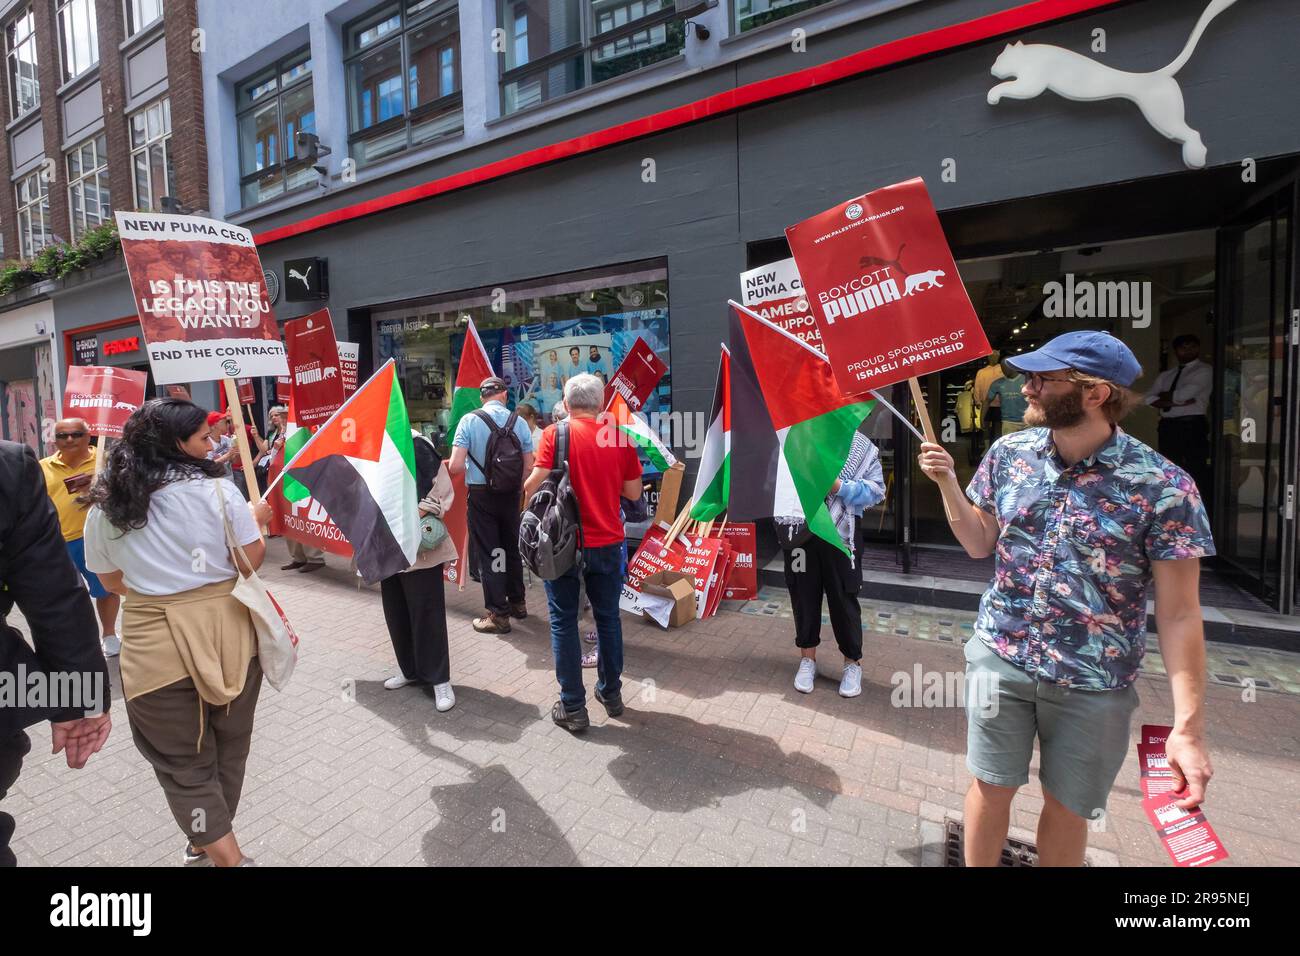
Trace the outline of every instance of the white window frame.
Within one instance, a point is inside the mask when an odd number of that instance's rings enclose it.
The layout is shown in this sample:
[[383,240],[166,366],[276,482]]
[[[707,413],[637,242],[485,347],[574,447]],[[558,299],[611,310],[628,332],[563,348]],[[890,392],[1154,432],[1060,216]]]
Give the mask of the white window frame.
[[[11,119],[15,121],[39,109],[40,103],[39,61],[37,51],[33,7],[29,4],[22,11],[11,17],[4,23],[4,28],[7,80],[9,88]],[[30,47],[31,63],[35,73],[30,82],[34,103],[25,109],[19,109],[19,92],[14,81],[17,74],[13,66],[19,62],[19,54],[21,50]],[[30,28],[25,38],[15,46],[11,44],[11,32],[19,21],[30,18]]]
[[158,14],[151,20],[145,23],[136,23],[135,12],[144,4],[152,0],[124,0],[124,16],[123,23],[125,36],[128,38],[133,37],[148,29],[163,19],[165,15],[165,0],[157,0]]
[[[111,194],[109,180],[106,135],[103,131],[77,145],[65,155],[68,178],[68,206],[73,240],[79,238],[91,229],[112,221],[112,208],[105,213],[97,209],[92,216],[87,205],[85,187],[86,182],[93,179],[98,195]],[[74,154],[79,158],[88,143],[94,152],[96,163],[88,172],[83,163],[80,173],[74,176],[69,165]],[[79,183],[82,187],[82,209],[79,215],[73,197],[73,190]],[[100,151],[101,140],[105,149]]]
[[[99,64],[98,32],[94,0],[55,0],[55,20],[62,73],[62,78],[65,83],[85,74],[95,68]],[[75,56],[76,45],[75,40],[77,27],[89,30],[89,46],[92,60],[85,64],[69,64],[68,59],[71,51]],[[65,27],[65,23],[71,23],[73,28],[70,33]],[[84,14],[78,23],[77,14],[79,10]],[[65,11],[71,13],[65,21]],[[69,46],[69,38],[73,40],[70,51]]]
[[[17,214],[20,254],[23,258],[30,259],[34,257],[51,242],[49,189],[43,173],[43,168],[39,168],[21,178],[14,184]],[[36,187],[35,197],[24,204],[22,198],[23,186],[33,183]],[[34,216],[38,218],[40,224],[39,241],[37,232],[33,228]]]
[[[130,144],[130,169],[134,206],[139,211],[161,211],[160,199],[169,194],[170,185],[164,181],[161,191],[153,180],[149,154],[153,145],[163,144],[163,170],[173,165],[171,149],[172,131],[169,96],[165,96],[128,115],[128,136]],[[143,206],[139,192],[139,180],[136,172],[137,158],[144,155],[149,181],[149,204]],[[156,107],[160,110],[160,135],[148,139],[148,111]],[[134,119],[140,115],[145,115],[146,139],[141,145],[135,145],[133,137]]]

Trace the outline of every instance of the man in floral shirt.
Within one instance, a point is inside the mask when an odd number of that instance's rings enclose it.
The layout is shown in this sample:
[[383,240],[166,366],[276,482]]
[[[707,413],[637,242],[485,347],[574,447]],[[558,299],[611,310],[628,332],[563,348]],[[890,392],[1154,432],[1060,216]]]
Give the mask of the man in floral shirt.
[[1139,702],[1134,685],[1145,649],[1148,586],[1154,581],[1157,630],[1176,710],[1167,750],[1184,808],[1199,805],[1212,772],[1203,739],[1204,643],[1198,588],[1199,558],[1215,552],[1200,493],[1187,473],[1118,427],[1141,369],[1128,346],[1104,332],[1082,331],[1059,336],[1038,350],[1007,360],[1026,376],[1027,430],[1004,437],[986,455],[963,500],[950,455],[939,444],[923,443],[918,463],[943,491],[956,537],[973,558],[996,554],[995,578],[982,599],[973,637],[966,645],[967,687],[992,691],[979,701],[968,694],[968,767],[975,779],[965,801],[966,865],[996,865],[1008,828],[1011,803],[1017,788],[1027,782],[1035,736],[1039,742],[1044,803],[1038,830],[1039,861],[1045,865],[1082,865],[1089,819],[1099,819],[1128,749],[1131,717]]

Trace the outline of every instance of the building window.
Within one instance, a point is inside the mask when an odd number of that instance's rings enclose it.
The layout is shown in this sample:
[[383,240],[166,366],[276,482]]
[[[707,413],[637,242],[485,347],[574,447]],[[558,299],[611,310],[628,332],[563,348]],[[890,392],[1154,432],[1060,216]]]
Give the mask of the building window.
[[414,146],[463,131],[463,119],[460,80],[460,45],[458,13],[456,0],[406,0],[386,6],[351,25],[347,30],[350,149],[352,157],[361,165]]
[[63,78],[65,82],[83,74],[99,61],[97,27],[94,0],[58,0],[56,9],[61,51]]
[[17,184],[18,227],[21,256],[31,258],[51,242],[50,223],[50,208],[47,184],[39,170],[22,178]]
[[734,0],[734,28],[736,33],[741,33],[780,19],[794,15],[832,1],[830,0]]
[[239,85],[237,94],[241,187],[241,202],[246,208],[315,181],[315,172],[299,155],[295,141],[299,132],[315,133],[315,120],[310,51],[300,51]]
[[112,220],[113,214],[108,174],[106,136],[102,133],[70,151],[66,156],[69,186],[69,209],[73,238],[79,238],[87,231]]
[[11,118],[16,119],[39,106],[40,94],[38,72],[36,40],[34,30],[34,14],[29,7],[6,24],[6,49],[10,92]]
[[126,22],[126,33],[128,37],[133,36],[153,24],[163,16],[163,0],[125,0]]
[[684,20],[705,6],[693,0],[593,0],[563,4],[559,10],[547,0],[498,0],[498,22],[506,36],[505,51],[499,54],[503,113],[509,114],[581,88],[613,78],[679,54],[684,46],[685,33]]
[[161,211],[161,198],[165,196],[176,196],[176,185],[171,146],[170,100],[166,97],[142,109],[130,117],[131,153],[135,206],[140,211]]

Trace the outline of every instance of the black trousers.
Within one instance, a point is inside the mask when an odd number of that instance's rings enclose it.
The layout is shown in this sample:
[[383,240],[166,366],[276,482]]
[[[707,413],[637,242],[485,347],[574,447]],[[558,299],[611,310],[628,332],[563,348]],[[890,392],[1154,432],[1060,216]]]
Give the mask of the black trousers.
[[840,651],[848,660],[857,661],[862,658],[863,630],[858,594],[861,584],[861,566],[855,564],[841,551],[819,537],[813,535],[799,547],[784,550],[784,569],[787,588],[790,594],[796,632],[796,647],[811,648],[820,645],[822,603],[825,596],[833,632]]
[[1208,502],[1211,497],[1210,479],[1208,461],[1210,450],[1208,423],[1206,417],[1197,415],[1161,419],[1158,428],[1159,451],[1176,465],[1188,472],[1197,485],[1203,499]]
[[[9,789],[17,782],[23,758],[30,750],[30,738],[23,730],[0,739],[0,800],[4,799]],[[0,811],[0,867],[13,867],[17,865],[16,857],[10,847],[10,842],[16,826],[13,816]]]
[[484,594],[485,607],[490,614],[506,615],[512,604],[522,604],[525,600],[522,562],[518,545],[520,518],[520,494],[516,492],[492,492],[481,486],[470,486],[468,490],[468,520],[471,548],[475,551]]
[[381,581],[382,606],[390,637],[401,673],[406,679],[441,685],[450,681],[448,636],[446,621],[443,568],[439,566],[396,574]]

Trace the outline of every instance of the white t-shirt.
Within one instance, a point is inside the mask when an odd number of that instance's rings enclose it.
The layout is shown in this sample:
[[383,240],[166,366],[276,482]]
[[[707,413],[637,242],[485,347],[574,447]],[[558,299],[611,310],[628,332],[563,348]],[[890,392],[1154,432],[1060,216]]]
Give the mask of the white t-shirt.
[[237,572],[230,557],[214,485],[221,490],[236,541],[243,546],[258,541],[260,536],[246,502],[230,480],[202,478],[174,480],[151,495],[147,523],[141,529],[122,532],[112,525],[97,505],[90,508],[85,523],[85,559],[87,568],[96,574],[122,570],[126,586],[141,594],[170,595],[233,578]]

